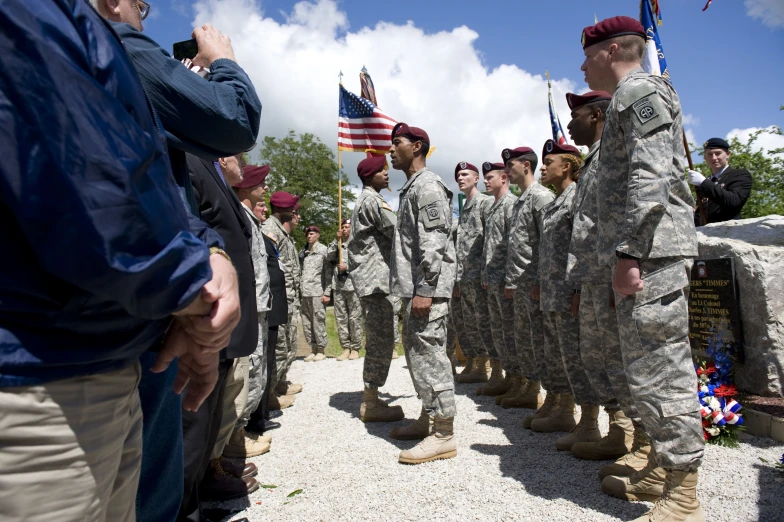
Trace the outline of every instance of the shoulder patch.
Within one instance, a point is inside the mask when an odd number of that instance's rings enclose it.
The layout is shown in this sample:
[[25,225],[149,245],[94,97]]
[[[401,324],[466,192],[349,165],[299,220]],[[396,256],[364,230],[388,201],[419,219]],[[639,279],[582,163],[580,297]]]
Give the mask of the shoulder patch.
[[637,83],[623,85],[617,93],[618,98],[618,103],[617,107],[619,112],[625,110],[644,98],[656,92],[654,84],[650,81],[635,82]]
[[634,114],[629,114],[630,122],[640,137],[644,137],[654,130],[672,122],[670,111],[661,95],[655,92],[633,103],[628,111]]
[[278,239],[276,235],[274,233],[266,232],[265,231],[265,235],[271,240],[275,243],[277,244]]
[[383,201],[381,204],[381,208],[386,210],[393,211],[386,201]]

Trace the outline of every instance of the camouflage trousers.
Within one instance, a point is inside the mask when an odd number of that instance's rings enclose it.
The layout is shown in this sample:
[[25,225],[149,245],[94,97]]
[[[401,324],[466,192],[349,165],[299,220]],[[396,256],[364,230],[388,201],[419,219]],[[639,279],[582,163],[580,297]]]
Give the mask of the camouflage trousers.
[[522,375],[522,371],[515,347],[515,329],[514,304],[512,300],[505,297],[503,284],[490,284],[488,288],[488,305],[493,343],[504,370],[514,375]]
[[376,293],[361,298],[364,311],[366,343],[365,341],[366,354],[364,359],[363,378],[366,388],[379,388],[384,385],[388,376],[394,348],[394,321],[393,298],[385,294]]
[[446,323],[446,328],[447,332],[446,339],[446,349],[447,355],[451,362],[456,352],[457,333],[457,329],[454,322],[453,307],[452,298],[449,301],[448,313]]
[[576,404],[598,405],[598,399],[591,386],[582,363],[579,346],[579,319],[566,312],[551,312],[542,312],[548,379],[549,383],[548,390],[558,393],[573,393]]
[[247,396],[245,406],[237,422],[237,428],[242,428],[246,426],[251,415],[259,406],[266,386],[267,380],[271,377],[267,375],[267,347],[268,331],[267,312],[258,313],[258,325],[259,333],[257,346],[253,353],[249,356],[248,367],[248,378],[245,384],[242,394]]
[[280,325],[275,350],[276,371],[275,375],[269,376],[272,380],[271,385],[273,391],[279,382],[286,382],[288,369],[296,358],[297,348],[297,320],[299,316],[299,300],[288,300],[288,322],[284,325]]
[[579,314],[580,333],[579,333],[580,353],[587,377],[601,405],[610,411],[623,410],[627,417],[637,419],[638,415],[632,401],[621,352],[616,313],[609,307],[609,298],[612,288],[610,283],[582,283],[581,288]]
[[422,401],[424,409],[429,415],[440,418],[453,418],[456,414],[453,374],[451,364],[446,352],[446,324],[448,313],[448,300],[434,298],[428,317],[416,317],[411,312],[411,299],[405,297],[401,302],[404,310],[402,338],[408,367],[417,395]]
[[547,381],[547,370],[542,313],[538,302],[531,297],[531,284],[522,284],[516,289],[514,295],[515,339],[516,353],[524,376],[530,381]]
[[452,298],[452,314],[453,320],[462,352],[468,357],[473,358],[488,355],[482,337],[482,330],[487,330],[490,323],[487,307],[487,299],[486,292],[481,288],[481,281],[459,282],[459,297]]
[[394,339],[394,343],[397,344],[401,343],[399,322],[401,311],[402,306],[400,298],[395,296],[389,296],[392,301],[393,305]]
[[678,257],[640,261],[640,270],[645,288],[633,296],[622,298],[616,294],[616,308],[623,360],[632,398],[645,430],[652,441],[658,465],[665,468],[692,471],[699,467],[704,451],[704,443],[694,369],[688,337],[688,309],[686,295],[689,283],[687,274],[688,264]]
[[360,299],[354,291],[335,291],[333,295],[334,300],[333,304],[339,338],[341,346],[345,349],[360,350],[362,346],[363,334],[363,316],[362,303]]
[[326,347],[328,341],[326,331],[326,310],[325,306],[321,301],[321,296],[317,297],[302,297],[302,307],[300,315],[303,322],[303,331],[306,340],[313,350]]

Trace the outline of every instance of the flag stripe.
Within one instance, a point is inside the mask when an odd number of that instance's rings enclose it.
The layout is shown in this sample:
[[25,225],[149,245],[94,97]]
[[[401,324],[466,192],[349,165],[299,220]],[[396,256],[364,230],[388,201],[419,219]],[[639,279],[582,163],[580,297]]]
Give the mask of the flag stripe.
[[388,151],[391,146],[391,131],[397,122],[382,111],[379,110],[371,100],[359,97],[348,91],[340,84],[339,94],[338,145],[339,150],[362,151],[372,150],[377,151]]
[[339,118],[339,127],[349,129],[361,129],[365,128],[370,129],[392,129],[396,123],[390,122],[386,123],[382,122],[372,122],[373,118],[361,119],[364,120],[370,120],[363,123],[360,119],[354,120],[348,120],[343,118]]

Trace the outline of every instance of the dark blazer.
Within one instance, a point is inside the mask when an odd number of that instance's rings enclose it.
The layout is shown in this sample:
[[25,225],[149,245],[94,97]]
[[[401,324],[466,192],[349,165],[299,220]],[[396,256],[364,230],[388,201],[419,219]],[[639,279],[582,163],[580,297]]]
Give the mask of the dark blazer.
[[223,358],[232,359],[250,355],[256,349],[258,338],[258,327],[255,290],[255,278],[250,251],[252,234],[252,229],[233,190],[226,185],[214,167],[213,162],[188,154],[187,161],[190,176],[201,219],[222,236],[225,243],[225,249],[237,271],[241,312],[241,318],[231,337],[229,346],[220,353]]
[[264,235],[264,240],[267,256],[267,264],[270,280],[270,290],[272,297],[272,306],[267,316],[269,326],[278,326],[286,324],[288,320],[288,308],[286,294],[285,279],[285,275],[280,266],[279,259],[279,254],[275,245],[271,239]]
[[[719,176],[716,182],[707,179],[700,185],[698,190],[703,198],[703,203],[708,223],[721,222],[740,218],[741,211],[749,197],[752,187],[752,177],[748,170],[733,169],[729,167]],[[697,224],[701,224],[698,210],[695,215]]]

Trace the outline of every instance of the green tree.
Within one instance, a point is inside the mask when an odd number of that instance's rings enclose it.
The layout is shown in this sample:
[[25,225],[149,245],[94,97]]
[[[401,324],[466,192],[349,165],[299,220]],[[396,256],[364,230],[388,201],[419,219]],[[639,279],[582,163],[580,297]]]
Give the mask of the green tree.
[[[297,136],[294,131],[290,131],[285,138],[265,137],[259,148],[261,163],[269,164],[271,168],[267,181],[269,187],[267,200],[274,191],[284,191],[300,196],[300,214],[302,218],[298,229],[292,232],[299,249],[305,245],[304,227],[315,224],[321,231],[321,243],[328,244],[333,239],[338,228],[338,168],[333,152],[314,135],[307,133]],[[348,176],[340,172],[343,188],[342,197],[342,217],[351,217],[347,204],[355,200],[355,196],[349,189]]]
[[[741,213],[741,218],[749,218],[760,217],[773,214],[784,215],[784,148],[780,148],[768,150],[754,150],[754,145],[763,134],[782,135],[782,131],[779,127],[773,126],[756,131],[750,135],[748,140],[743,142],[734,136],[730,141],[731,153],[729,164],[731,168],[748,170],[751,174],[753,179],[753,185],[751,194]],[[708,165],[702,163],[694,167],[708,178],[712,174]],[[695,150],[702,156],[704,148],[700,147]]]

